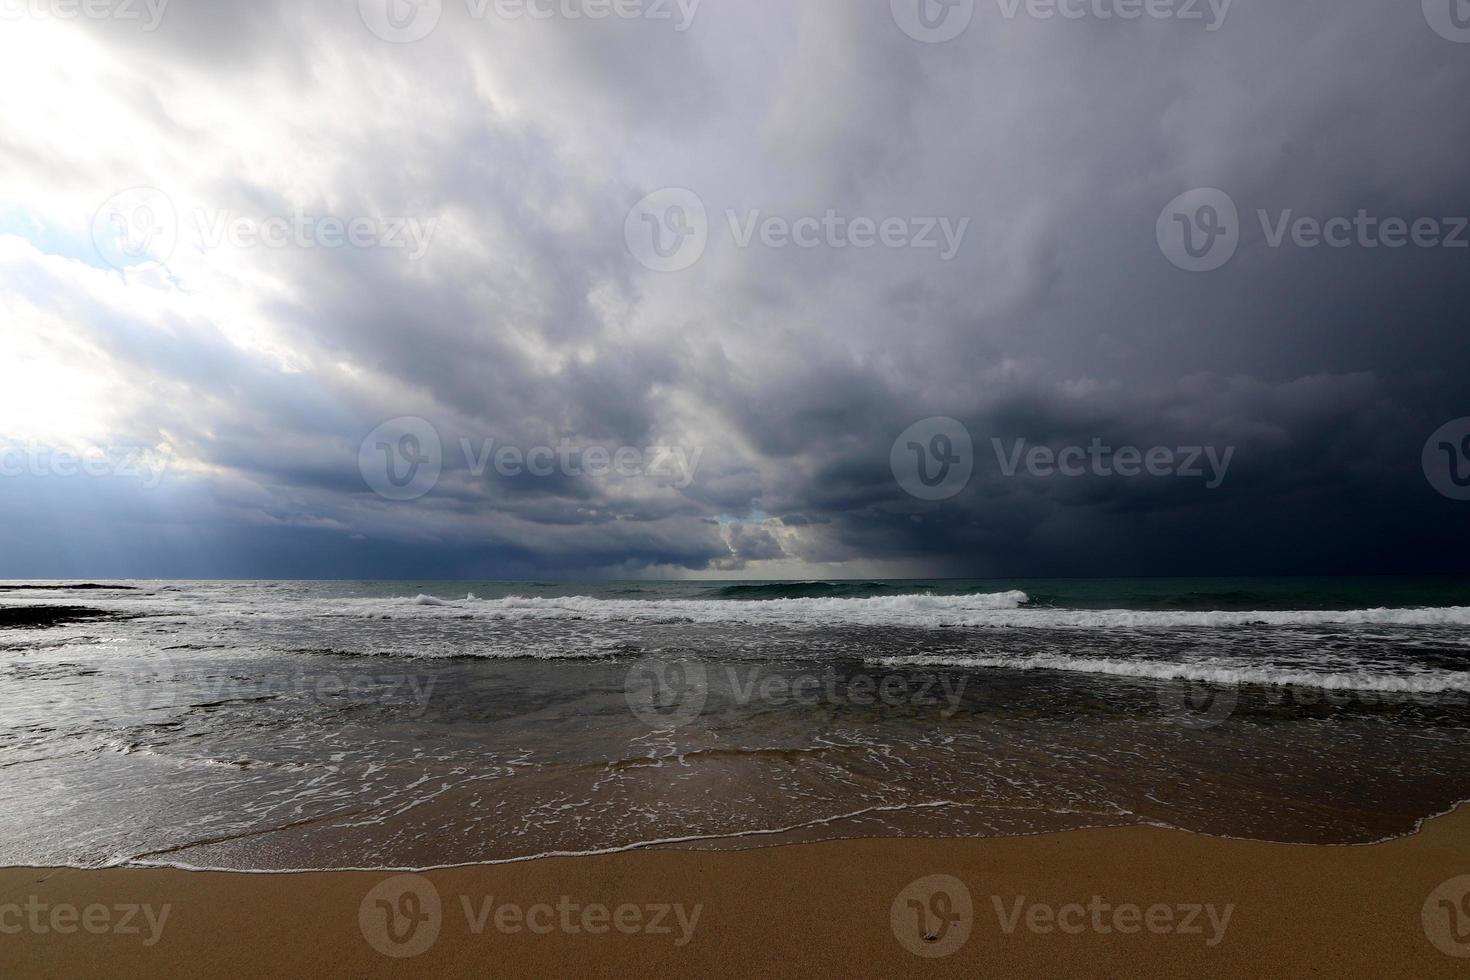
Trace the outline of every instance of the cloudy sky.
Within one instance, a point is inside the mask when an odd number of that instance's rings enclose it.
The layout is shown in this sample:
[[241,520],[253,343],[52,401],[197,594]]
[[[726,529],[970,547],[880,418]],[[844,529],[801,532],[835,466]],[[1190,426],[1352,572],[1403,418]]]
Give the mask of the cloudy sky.
[[[0,577],[817,577],[1470,571],[1470,504],[1450,477],[1470,410],[1470,182],[1470,34],[1444,4],[1235,3],[1011,0],[251,0],[0,0]],[[1157,454],[1152,473],[1116,453]]]

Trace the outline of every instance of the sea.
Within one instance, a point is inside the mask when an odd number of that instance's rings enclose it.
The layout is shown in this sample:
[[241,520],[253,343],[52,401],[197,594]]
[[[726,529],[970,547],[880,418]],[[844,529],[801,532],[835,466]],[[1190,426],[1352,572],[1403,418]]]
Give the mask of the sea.
[[44,867],[158,866],[264,872],[334,869],[417,869],[658,848],[735,849],[838,838],[1020,835],[1142,824],[1245,839],[1350,846],[1402,836],[1470,797],[1470,580],[1442,577],[767,582],[443,582],[169,581],[0,583],[0,865]]

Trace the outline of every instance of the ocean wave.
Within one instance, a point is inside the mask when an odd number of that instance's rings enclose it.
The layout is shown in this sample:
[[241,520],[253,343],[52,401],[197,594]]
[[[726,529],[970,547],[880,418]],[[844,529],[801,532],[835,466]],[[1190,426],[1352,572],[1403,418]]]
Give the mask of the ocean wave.
[[1470,672],[1426,671],[1415,674],[1394,674],[1379,672],[1337,672],[1136,660],[1123,660],[1047,654],[1003,657],[965,654],[873,657],[871,662],[890,668],[933,668],[1041,670],[1108,675],[1156,680],[1182,680],[1230,686],[1302,687],[1396,694],[1470,693]]
[[815,582],[777,582],[728,585],[706,591],[704,597],[729,600],[758,600],[820,598],[866,598],[884,595],[903,594],[903,585],[895,583],[871,582]]
[[793,598],[756,600],[708,599],[618,600],[579,596],[559,598],[524,597],[448,600],[425,595],[393,601],[387,610],[380,600],[359,600],[364,616],[460,616],[504,620],[584,620],[605,622],[676,623],[743,623],[799,626],[808,625],[934,626],[967,625],[982,622],[987,614],[1019,608],[1030,600],[1023,591],[957,596],[905,595],[858,598]]
[[[197,600],[117,599],[97,603],[110,617],[149,616],[157,623],[170,618],[229,623],[311,619],[327,622],[355,619],[405,620],[432,623],[453,619],[495,621],[585,621],[589,623],[678,624],[741,624],[793,629],[848,626],[929,629],[956,628],[1154,632],[1195,628],[1220,629],[1251,627],[1470,627],[1470,606],[1276,609],[1080,608],[1019,590],[964,594],[912,590],[906,592],[866,596],[761,596],[762,592],[730,592],[726,598],[645,598],[583,595],[554,597],[516,595],[500,598],[414,594],[396,597],[314,597],[247,594]],[[782,589],[823,588],[825,583],[809,583]],[[747,586],[721,586],[721,590],[743,589]]]
[[426,596],[395,600],[355,600],[364,616],[453,616],[509,620],[576,619],[605,622],[636,622],[737,623],[793,626],[895,626],[921,628],[968,627],[1083,630],[1213,628],[1256,626],[1470,626],[1470,607],[1418,608],[1385,608],[1346,610],[1172,610],[1072,609],[1033,606],[1025,592],[1013,591],[987,594],[951,595],[913,594],[856,598],[822,598],[622,600],[579,596],[559,598],[523,597],[449,600]]

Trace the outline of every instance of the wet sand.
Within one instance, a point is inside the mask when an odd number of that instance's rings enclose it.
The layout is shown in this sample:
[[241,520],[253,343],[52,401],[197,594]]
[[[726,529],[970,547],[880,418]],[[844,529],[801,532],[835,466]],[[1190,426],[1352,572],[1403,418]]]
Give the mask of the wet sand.
[[1254,843],[1139,827],[1076,831],[1032,837],[952,840],[847,840],[728,852],[637,852],[434,871],[420,877],[351,872],[269,875],[124,869],[94,871],[22,869],[0,870],[0,977],[516,976],[768,976],[1223,977],[1227,976],[1464,977],[1470,962],[1470,923],[1470,864],[1470,807],[1431,821],[1417,835],[1371,846],[1335,847]]

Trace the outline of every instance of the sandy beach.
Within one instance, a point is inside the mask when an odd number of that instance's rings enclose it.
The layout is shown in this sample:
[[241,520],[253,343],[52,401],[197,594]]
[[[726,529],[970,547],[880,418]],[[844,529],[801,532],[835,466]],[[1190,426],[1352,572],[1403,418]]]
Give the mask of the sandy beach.
[[[1152,828],[1103,829],[1021,838],[946,840],[849,840],[730,852],[652,851],[451,869],[406,877],[381,873],[240,874],[128,869],[91,871],[10,868],[0,873],[0,974],[6,977],[279,976],[544,976],[574,970],[585,976],[1086,976],[1090,977],[1359,976],[1463,977],[1470,954],[1469,890],[1470,876],[1470,809],[1462,808],[1409,837],[1371,846],[1325,847],[1233,841]],[[922,908],[929,940],[916,935]]]
[[[7,628],[7,741],[0,763],[0,977],[632,976],[1455,977],[1470,967],[1470,809],[1465,800],[1467,678],[1459,668],[1470,607],[1432,605],[1450,585],[1338,582],[1336,597],[1266,581],[1244,596],[1182,584],[1089,583],[1024,585],[1051,589],[1047,605],[988,583],[933,585],[939,596],[861,584],[866,596],[788,596],[808,586],[767,586],[615,585],[592,597],[558,585],[443,584],[431,596],[410,583],[169,583],[89,598],[90,619],[48,596],[6,601],[45,626]],[[937,616],[974,619],[965,629],[924,626]],[[1229,670],[1235,683],[1183,681]]]
[[335,0],[0,0],[0,938],[0,978],[785,978],[1470,979],[1470,192],[1470,0],[1353,4],[1162,0]]

